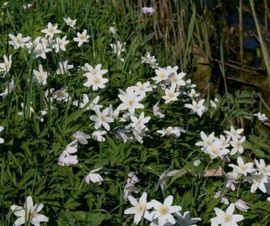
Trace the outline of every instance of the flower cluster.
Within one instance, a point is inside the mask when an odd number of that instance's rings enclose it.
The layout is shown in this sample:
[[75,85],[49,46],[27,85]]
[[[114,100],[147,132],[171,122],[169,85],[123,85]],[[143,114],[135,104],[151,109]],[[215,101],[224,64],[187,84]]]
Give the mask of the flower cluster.
[[129,200],[133,207],[126,209],[124,213],[126,214],[130,214],[134,215],[134,223],[137,224],[144,219],[151,222],[151,226],[159,225],[157,226],[174,225],[195,225],[196,222],[200,221],[200,218],[194,218],[190,219],[190,213],[186,212],[182,215],[180,212],[182,208],[179,206],[173,205],[173,196],[169,196],[165,198],[164,202],[162,203],[156,200],[152,200],[149,202],[147,202],[147,193],[143,191],[143,193],[139,200],[137,200],[132,196],[128,196],[128,200]]

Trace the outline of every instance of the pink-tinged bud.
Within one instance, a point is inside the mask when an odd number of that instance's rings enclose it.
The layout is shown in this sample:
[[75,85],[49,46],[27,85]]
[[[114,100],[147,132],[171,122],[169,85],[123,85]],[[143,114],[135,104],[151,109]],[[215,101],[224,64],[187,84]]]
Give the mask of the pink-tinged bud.
[[240,199],[238,199],[234,204],[237,209],[241,211],[247,212],[248,208],[249,210],[249,205],[248,207],[247,203]]

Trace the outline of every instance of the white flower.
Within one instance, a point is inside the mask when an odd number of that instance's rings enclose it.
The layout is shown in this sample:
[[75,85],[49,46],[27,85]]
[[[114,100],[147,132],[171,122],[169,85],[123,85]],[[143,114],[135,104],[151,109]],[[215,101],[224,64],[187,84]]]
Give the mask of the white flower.
[[236,137],[232,137],[232,141],[230,143],[232,147],[231,152],[230,154],[233,155],[237,153],[237,152],[241,154],[245,151],[244,150],[242,144],[246,141],[246,137],[244,136],[242,137],[240,138],[242,139],[240,139]]
[[68,95],[67,90],[66,88],[62,88],[62,89],[54,91],[53,95],[54,96],[52,97],[58,101],[63,101],[67,102],[68,101],[69,93]]
[[260,174],[267,176],[270,176],[270,165],[267,165],[266,167],[265,162],[263,159],[260,159],[259,161],[255,159],[254,161],[257,168]]
[[247,203],[240,199],[239,199],[235,202],[234,203],[235,207],[239,210],[242,211],[247,212],[249,208],[249,205],[248,207]]
[[58,53],[60,50],[65,51],[66,51],[66,46],[69,42],[69,41],[65,39],[68,37],[64,36],[62,39],[58,37],[56,38],[55,43],[53,46],[53,49],[54,47],[56,53]]
[[[96,96],[93,101],[89,104],[90,101],[88,96],[87,94],[83,94],[83,97],[81,103],[80,101],[80,104],[78,100],[73,101],[73,105],[78,106],[81,108],[87,107],[85,109],[86,110],[88,110],[93,109],[97,107],[97,108],[101,108],[102,106],[103,105],[98,105],[98,102],[100,98],[100,96]],[[89,106],[86,107],[86,105],[87,105]]]
[[0,72],[4,72],[4,76],[5,75],[10,71],[12,63],[12,55],[9,55],[8,59],[6,55],[3,56],[4,62],[5,63],[0,63]]
[[166,81],[169,77],[169,75],[173,72],[167,68],[163,68],[159,67],[156,69],[155,70],[156,76],[152,78],[155,82],[155,83],[159,83],[163,81]]
[[59,66],[56,72],[56,74],[69,74],[69,70],[75,67],[73,66],[75,65],[70,65],[69,66],[68,61],[63,61],[65,62],[59,62],[58,66],[59,64]]
[[187,211],[182,214],[177,212],[176,214],[177,218],[177,220],[176,220],[179,225],[180,223],[180,226],[197,226],[196,222],[201,221],[201,218],[192,218],[190,217],[190,213],[191,212]]
[[161,137],[167,136],[174,135],[177,137],[180,137],[181,133],[181,132],[185,132],[185,130],[184,130],[180,127],[174,127],[170,126],[166,128],[164,128],[161,130],[157,130],[157,133],[161,134]]
[[253,167],[254,163],[244,163],[244,162],[241,156],[240,155],[237,159],[237,164],[239,165],[229,164],[229,166],[233,168],[233,171],[236,171],[234,172],[240,175],[247,176],[248,173],[250,173],[254,172],[254,168]]
[[203,98],[202,100],[201,100],[197,102],[194,100],[192,100],[192,104],[185,104],[185,107],[188,108],[189,108],[200,117],[201,117],[203,113],[208,109],[204,106],[203,105],[205,101]]
[[88,35],[87,36],[87,31],[85,28],[82,33],[77,32],[77,37],[73,39],[75,42],[78,42],[78,47],[79,47],[84,43],[88,43],[89,41],[87,40],[91,37]]
[[257,117],[259,121],[264,122],[268,120],[268,117],[263,113],[257,112],[259,113],[252,114]]
[[13,46],[16,50],[17,49],[21,47],[24,47],[26,43],[30,41],[32,39],[29,37],[23,37],[21,33],[17,34],[17,36],[12,35],[14,34],[10,34],[8,35],[10,39],[9,44]]
[[11,79],[11,82],[9,82],[3,93],[0,93],[0,96],[4,97],[3,98],[7,96],[9,94],[15,89],[14,81],[15,80]]
[[218,102],[219,102],[217,98],[215,98],[214,101],[210,100],[210,106],[214,108],[218,108],[217,107]]
[[178,73],[173,73],[168,76],[170,77],[168,77],[170,82],[172,86],[174,86],[178,88],[182,86],[185,86],[186,84],[184,80],[183,79],[186,75],[186,73],[182,72]]
[[77,146],[77,140],[73,140],[75,141],[70,142],[66,147],[64,151],[65,151],[70,154],[73,154],[77,152],[77,148],[78,144]]
[[64,18],[65,23],[70,27],[73,28],[75,28],[77,19],[72,20],[69,16],[68,18]]
[[211,226],[219,226],[217,225],[226,226],[238,226],[237,222],[241,221],[245,218],[241,215],[237,214],[233,214],[235,208],[234,204],[230,204],[228,208],[227,207],[226,212],[218,208],[214,208],[216,215],[216,217],[212,218],[211,221]]
[[31,8],[32,6],[32,4],[31,3],[27,3],[23,5],[23,9],[26,9],[24,10]]
[[130,171],[128,174],[128,176],[127,183],[131,183],[135,184],[135,183],[139,182],[139,180],[135,173],[136,172]]
[[124,47],[126,43],[125,42],[123,43],[119,41],[116,41],[115,45],[114,43],[111,43],[110,45],[112,49],[114,54],[116,54],[117,57],[120,58],[122,52],[125,52],[125,48]]
[[141,59],[141,63],[148,64],[153,68],[157,68],[158,66],[157,60],[156,60],[155,56],[151,56],[149,52],[146,52],[145,56],[142,56]]
[[44,205],[42,203],[34,204],[31,196],[28,196],[24,205],[24,207],[13,205],[10,207],[11,211],[19,218],[14,222],[14,226],[17,226],[30,223],[35,226],[39,226],[41,222],[47,222],[50,220],[44,215],[38,213],[43,209]]
[[128,196],[128,198],[133,207],[129,208],[124,211],[124,214],[134,214],[134,223],[137,224],[144,218],[149,219],[150,215],[148,210],[152,208],[151,202],[147,202],[147,193],[145,192],[144,191],[142,195],[139,200],[138,202],[134,197],[130,196]]
[[49,40],[48,40],[45,38],[39,36],[32,42],[34,43],[29,42],[27,43],[26,48],[27,48],[29,53],[33,53],[34,57],[37,58],[42,57],[40,58],[46,59],[46,53],[51,51],[51,48],[49,46]]
[[112,123],[114,121],[112,117],[110,115],[110,109],[108,108],[106,108],[101,112],[99,108],[95,108],[95,115],[90,116],[90,119],[95,122],[95,129],[98,129],[102,127],[103,126],[108,132],[110,129],[109,123]]
[[149,122],[151,118],[150,116],[146,117],[144,117],[144,112],[142,112],[139,117],[138,119],[137,117],[132,115],[130,118],[132,122],[130,125],[134,128],[144,130],[142,129],[146,129],[146,128],[145,124]]
[[221,140],[217,138],[215,138],[213,143],[206,147],[203,151],[208,154],[209,154],[211,159],[214,159],[218,157],[223,158],[223,156],[229,153],[230,151],[229,149],[225,149],[223,148]]
[[37,80],[40,85],[46,85],[47,83],[47,72],[43,71],[43,68],[41,64],[39,64],[39,71],[35,70],[33,70],[33,72]]
[[269,177],[267,175],[259,174],[261,173],[257,173],[255,174],[250,177],[250,181],[253,183],[251,187],[251,193],[255,193],[257,189],[259,189],[264,193],[268,192],[267,191],[266,186],[266,184],[269,184]]
[[125,143],[129,140],[130,136],[127,134],[131,131],[128,129],[122,128],[118,128],[116,132],[116,137],[121,140],[121,141]]
[[165,104],[167,104],[171,102],[177,101],[177,97],[179,96],[180,92],[175,92],[175,88],[177,88],[173,85],[169,88],[171,89],[165,89],[165,95],[161,97],[165,100]]
[[235,138],[240,138],[242,137],[241,134],[244,130],[242,128],[240,129],[235,130],[233,126],[231,126],[230,131],[224,131],[225,133],[230,139]]
[[105,141],[105,137],[102,137],[107,134],[107,131],[103,130],[96,130],[98,131],[94,131],[91,136],[93,136],[91,137],[99,142],[104,142]]
[[151,85],[150,82],[140,83],[142,82],[138,82],[137,81],[136,86],[133,86],[134,90],[137,95],[146,96],[146,93],[151,91],[153,90]]
[[240,177],[239,173],[238,175],[235,171],[231,172],[230,172],[226,174],[226,187],[230,188],[233,191],[235,191],[236,188],[235,185],[237,182],[237,181]]
[[127,182],[124,188],[124,199],[127,200],[128,196],[132,195],[131,194],[131,193],[136,192],[137,194],[138,190],[135,186],[135,185],[139,180],[135,173],[131,171],[131,172],[128,173],[128,177]]
[[213,144],[215,137],[214,132],[213,132],[208,136],[202,131],[201,130],[200,134],[202,141],[197,142],[195,145],[198,146],[202,146],[202,150],[203,150],[208,147],[208,146]]
[[93,170],[92,170],[86,175],[85,180],[85,181],[88,185],[90,182],[99,184],[100,185],[103,181],[104,180],[101,176],[100,174],[96,173],[97,172],[103,168],[98,168]]
[[26,107],[24,103],[21,103],[21,108],[24,110],[22,112],[18,112],[18,115],[23,116],[25,114],[30,116],[31,118],[31,115],[35,112],[32,106],[31,107],[32,103],[31,101],[28,109],[27,105]]
[[255,159],[254,161],[257,168],[257,171],[254,173],[249,177],[249,180],[252,184],[251,189],[251,193],[254,193],[258,188],[264,193],[266,193],[267,192],[266,185],[269,185],[270,181],[270,165],[267,165],[266,167],[264,160],[262,159],[259,161]]
[[201,95],[195,91],[197,90],[194,89],[191,89],[189,93],[188,92],[188,96],[192,98],[196,98],[197,97]]
[[136,193],[138,193],[138,188],[136,188],[134,183],[127,183],[124,188],[124,193],[123,197],[126,201],[127,199],[131,194],[135,192]]
[[175,224],[176,222],[172,214],[179,212],[181,209],[181,207],[179,206],[172,206],[173,200],[173,196],[170,195],[165,199],[163,204],[156,200],[152,200],[151,202],[154,209],[151,214],[152,220],[153,220],[157,219],[158,223],[159,226],[165,226],[167,222],[168,223],[171,224]]
[[142,10],[143,13],[146,14],[152,15],[155,11],[153,7],[143,7]]
[[119,99],[123,102],[118,106],[118,110],[125,110],[127,109],[132,115],[134,114],[136,109],[140,109],[144,108],[144,105],[140,103],[139,103],[143,98],[142,96],[138,96],[132,87],[128,87],[125,92],[121,90],[120,91],[121,94],[118,95]]
[[88,144],[88,143],[87,139],[91,138],[89,137],[91,136],[81,131],[76,131],[73,135],[74,138],[81,144]]
[[49,22],[46,29],[41,30],[41,32],[46,34],[45,37],[48,37],[52,39],[55,33],[56,34],[61,33],[61,31],[57,29],[58,25],[56,24],[53,26],[51,22]]
[[193,164],[196,168],[197,167],[201,164],[201,160],[198,159],[194,161]]
[[109,33],[110,31],[113,35],[117,33],[117,28],[113,26],[109,27]]
[[225,205],[229,205],[229,201],[227,197],[222,194],[221,191],[219,191],[215,193],[214,197],[216,198],[220,198],[221,199],[221,203],[224,203]]
[[84,86],[88,87],[92,86],[93,90],[95,91],[99,89],[105,88],[105,85],[103,85],[109,81],[109,80],[105,78],[101,77],[109,71],[107,70],[103,70],[101,69],[102,65],[100,64],[99,64],[94,67],[86,63],[84,67],[87,71],[83,76],[87,77],[87,81],[83,84]]
[[161,111],[160,107],[158,106],[159,102],[158,102],[153,106],[152,110],[154,115],[155,116],[159,118],[164,118],[165,116]]
[[[2,126],[0,126],[0,134],[4,129],[4,127]],[[0,144],[4,143],[4,139],[2,138],[0,138]]]

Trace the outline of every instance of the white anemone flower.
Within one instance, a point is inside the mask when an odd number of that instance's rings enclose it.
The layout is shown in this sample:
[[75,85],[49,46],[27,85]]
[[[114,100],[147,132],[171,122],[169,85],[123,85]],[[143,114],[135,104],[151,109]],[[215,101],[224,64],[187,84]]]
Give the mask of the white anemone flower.
[[56,72],[56,74],[69,74],[69,70],[75,67],[73,66],[75,65],[68,64],[68,61],[62,61],[64,62],[59,62],[58,66],[59,64],[59,66]]
[[12,55],[8,55],[10,56],[8,58],[5,54],[3,57],[4,61],[4,63],[0,63],[0,72],[4,72],[4,76],[5,75],[10,71],[12,63]]
[[242,139],[236,138],[238,137],[233,137],[231,142],[230,143],[232,147],[231,152],[230,154],[233,155],[237,153],[238,153],[242,154],[244,151],[243,145],[242,144],[246,141],[246,137],[244,136],[242,137],[240,138]]
[[5,97],[12,92],[15,88],[14,80],[12,78],[11,80],[6,87],[3,93],[0,93],[0,97],[1,96],[4,98]]
[[69,42],[70,41],[66,40],[67,36],[64,36],[62,39],[58,37],[55,39],[55,44],[54,42],[53,48],[54,48],[56,53],[60,52],[61,51],[66,51],[66,46]]
[[100,174],[96,173],[97,172],[101,170],[103,168],[99,168],[92,170],[87,174],[85,178],[85,182],[88,184],[90,184],[90,182],[99,184],[100,185],[103,181],[104,180],[101,176]]
[[210,145],[212,145],[214,141],[215,137],[214,132],[213,132],[209,135],[208,136],[202,131],[201,130],[200,134],[202,141],[197,142],[195,145],[198,146],[202,146],[202,149],[204,149]]
[[151,66],[153,68],[157,68],[158,66],[157,60],[156,60],[155,56],[150,56],[152,55],[148,52],[146,52],[145,56],[142,56],[141,59],[141,63],[147,64]]
[[149,219],[150,215],[148,210],[152,208],[152,206],[151,202],[147,202],[147,193],[145,192],[144,191],[142,195],[139,200],[138,202],[133,196],[128,196],[128,198],[133,207],[129,208],[124,211],[124,214],[134,214],[134,222],[136,225],[144,218]]
[[240,199],[239,199],[235,202],[234,203],[235,207],[239,210],[242,211],[247,212],[250,208],[245,201],[244,201]]
[[105,88],[105,82],[106,84],[109,80],[107,78],[103,78],[103,75],[107,73],[109,71],[107,70],[103,70],[101,69],[102,65],[100,64],[99,64],[94,67],[88,64],[87,63],[84,67],[85,71],[86,70],[88,71],[84,74],[82,75],[84,76],[88,79],[87,80],[83,85],[87,87],[93,86],[92,87],[92,89],[95,91],[99,90],[97,89],[101,89]]
[[239,138],[243,137],[241,135],[244,130],[242,128],[240,129],[234,129],[233,125],[232,127],[231,125],[230,131],[224,131],[227,136],[231,139],[235,138]]
[[74,138],[81,144],[88,144],[88,143],[87,139],[91,138],[89,137],[91,136],[81,131],[76,131],[73,135]]
[[104,142],[106,140],[104,136],[105,135],[107,134],[107,131],[103,130],[98,130],[96,131],[95,131],[91,134],[92,138],[98,141],[99,142]]
[[253,166],[254,166],[254,163],[248,162],[250,163],[244,163],[244,162],[241,156],[240,155],[237,159],[237,164],[239,165],[229,164],[228,166],[232,167],[234,172],[240,175],[247,176],[248,172],[249,173],[255,172],[253,171],[255,170]]
[[13,46],[15,50],[16,49],[17,49],[21,47],[24,47],[26,43],[30,41],[32,39],[29,37],[23,37],[21,33],[20,33],[15,36],[12,34],[10,34],[8,35],[10,39],[9,44]]
[[147,14],[152,15],[155,11],[156,10],[152,7],[143,7],[142,10],[143,14]]
[[117,40],[115,43],[111,43],[110,45],[112,49],[114,54],[117,54],[115,55],[119,58],[121,57],[121,53],[124,52],[125,52],[125,44],[127,43],[123,42],[123,43]]
[[31,196],[28,196],[24,205],[24,207],[19,206],[15,205],[12,205],[10,208],[12,211],[18,218],[14,223],[14,226],[17,226],[25,224],[30,223],[35,226],[39,226],[41,222],[47,222],[50,220],[44,215],[38,213],[43,209],[44,205],[42,203],[34,204]]
[[201,117],[203,113],[208,109],[203,105],[205,101],[203,98],[202,100],[201,100],[197,102],[194,100],[192,100],[192,104],[185,104],[185,107],[190,109],[200,117]]
[[76,42],[78,42],[78,47],[80,47],[83,43],[87,43],[90,41],[88,40],[90,37],[91,36],[87,35],[87,31],[85,28],[82,33],[77,32],[77,38],[76,36],[73,40]]
[[211,226],[219,226],[217,225],[226,226],[238,226],[237,222],[241,221],[245,218],[242,215],[238,214],[233,214],[235,208],[234,204],[230,204],[228,208],[227,208],[225,212],[222,210],[218,208],[214,208],[216,215],[216,217],[212,218],[211,221]]
[[171,85],[170,89],[165,89],[165,95],[161,97],[165,100],[165,104],[167,104],[171,102],[177,101],[177,98],[180,94],[180,92],[175,92],[176,85]]
[[40,85],[46,85],[47,83],[47,72],[43,71],[43,68],[41,64],[40,63],[38,68],[39,68],[38,72],[37,70],[33,70],[34,76],[35,74],[36,79]]
[[69,16],[68,18],[64,18],[65,23],[70,27],[73,28],[75,28],[77,20],[77,19],[72,20]]
[[144,105],[140,103],[139,103],[143,98],[142,96],[138,96],[132,87],[128,87],[125,92],[121,90],[120,91],[121,94],[118,95],[119,99],[123,102],[118,106],[118,110],[128,110],[132,115],[134,114],[136,109],[140,109],[144,108]]
[[144,114],[144,112],[142,112],[139,117],[138,119],[136,116],[132,115],[130,118],[132,122],[130,125],[134,128],[144,130],[142,129],[147,129],[145,124],[149,122],[151,118],[150,116],[145,117]]
[[58,25],[56,24],[53,26],[51,22],[49,22],[46,29],[41,30],[42,33],[45,33],[45,37],[48,37],[52,39],[55,33],[56,34],[61,33],[61,31],[57,29],[58,27]]
[[151,202],[154,209],[151,214],[152,219],[153,221],[157,220],[159,226],[164,226],[167,224],[172,224],[172,225],[176,223],[176,221],[173,215],[172,214],[176,213],[182,210],[180,206],[172,206],[173,200],[173,196],[170,195],[165,199],[163,204],[156,200],[152,200]]
[[152,109],[154,116],[158,117],[159,118],[164,118],[165,116],[161,111],[160,107],[159,106],[159,102],[157,102],[152,108]]
[[[98,104],[98,102],[100,98],[100,96],[96,96],[91,102],[89,105],[89,101],[90,102],[89,98],[87,94],[83,94],[81,102],[80,102],[77,100],[73,101],[73,105],[77,106],[81,108],[87,107],[85,109],[85,111],[88,110],[92,109],[92,110],[96,108],[100,108],[104,106]],[[89,106],[86,107],[86,105],[87,105]]]
[[110,129],[109,123],[111,123],[115,120],[110,116],[110,109],[108,108],[106,108],[101,112],[99,108],[95,108],[95,115],[90,116],[90,119],[95,122],[95,129],[100,129],[98,128],[104,127],[108,132]]
[[268,116],[267,118],[266,114],[259,112],[254,114],[253,115],[257,117],[259,121],[264,122],[268,120]]

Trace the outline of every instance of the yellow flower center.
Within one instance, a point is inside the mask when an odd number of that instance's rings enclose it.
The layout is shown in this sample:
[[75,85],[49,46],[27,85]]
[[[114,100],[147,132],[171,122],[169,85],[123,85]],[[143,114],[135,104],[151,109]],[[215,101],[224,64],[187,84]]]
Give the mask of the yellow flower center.
[[164,205],[162,205],[159,209],[159,211],[161,215],[165,215],[169,213],[169,209],[168,206]]

